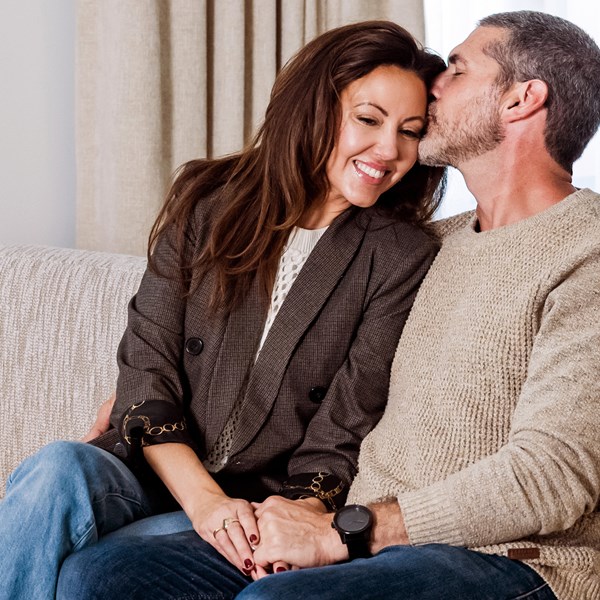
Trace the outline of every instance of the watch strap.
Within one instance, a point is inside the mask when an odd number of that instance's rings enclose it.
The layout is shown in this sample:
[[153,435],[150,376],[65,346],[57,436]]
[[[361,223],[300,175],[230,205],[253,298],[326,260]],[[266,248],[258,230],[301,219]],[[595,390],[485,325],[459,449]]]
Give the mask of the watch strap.
[[346,540],[345,542],[348,549],[349,556],[349,560],[353,560],[357,558],[367,558],[371,556],[368,541],[362,533],[361,535],[356,537],[346,536]]

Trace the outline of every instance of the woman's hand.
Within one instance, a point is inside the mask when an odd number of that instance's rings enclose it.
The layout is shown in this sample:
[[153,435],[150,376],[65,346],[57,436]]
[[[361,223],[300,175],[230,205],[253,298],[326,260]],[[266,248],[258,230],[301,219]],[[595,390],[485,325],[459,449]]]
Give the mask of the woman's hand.
[[105,433],[109,428],[109,421],[111,412],[116,399],[116,393],[114,393],[106,400],[101,405],[98,410],[96,420],[86,435],[80,440],[83,442],[88,442]]
[[202,496],[198,499],[197,507],[190,509],[191,515],[188,513],[195,529],[199,535],[246,575],[250,575],[254,568],[253,552],[252,548],[259,540],[258,526],[252,505],[245,500],[231,498],[221,493]]
[[247,575],[254,569],[254,563],[251,545],[258,541],[259,532],[252,505],[245,500],[231,498],[227,496],[205,468],[196,454],[189,446],[179,443],[164,443],[144,447],[144,456],[149,464],[164,483],[190,519],[196,532],[234,565]]

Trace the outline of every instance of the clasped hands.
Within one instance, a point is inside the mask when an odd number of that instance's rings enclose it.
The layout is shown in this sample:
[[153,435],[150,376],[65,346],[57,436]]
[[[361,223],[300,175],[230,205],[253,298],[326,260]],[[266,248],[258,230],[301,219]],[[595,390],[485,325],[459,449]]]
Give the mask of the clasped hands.
[[[271,496],[261,503],[250,503],[237,499],[229,499],[222,503],[195,528],[198,533],[242,572],[256,580],[270,574],[294,569],[329,564],[337,559],[330,551],[330,541],[340,543],[337,533],[331,529],[331,514],[327,514],[324,505],[317,499],[288,500],[279,496]],[[219,525],[210,531],[209,523]]]
[[[331,544],[340,546],[339,537],[331,527],[331,514],[328,515],[322,502],[315,498],[289,500],[279,496],[271,496],[261,503],[251,503],[241,499],[230,498],[222,494],[207,494],[196,510],[196,517],[188,513],[198,534],[245,574],[257,579],[270,574],[292,569],[329,564],[337,559],[327,550]],[[109,419],[115,399],[114,393],[100,406],[95,423],[81,441],[89,441],[107,431],[109,427]]]
[[[241,499],[230,498],[221,493],[210,493],[200,505],[199,515],[195,518],[189,514],[197,533],[245,574],[255,579],[285,570],[326,565],[348,559],[347,549],[331,526],[332,518],[321,501],[316,498],[289,500],[279,496],[271,496],[261,503],[251,503]],[[401,510],[396,499],[371,506],[376,523],[383,519],[387,524],[372,541],[372,551],[376,552],[389,545],[409,543]],[[114,393],[100,408],[96,421],[82,441],[87,441],[106,431],[109,426],[109,417],[115,398]]]

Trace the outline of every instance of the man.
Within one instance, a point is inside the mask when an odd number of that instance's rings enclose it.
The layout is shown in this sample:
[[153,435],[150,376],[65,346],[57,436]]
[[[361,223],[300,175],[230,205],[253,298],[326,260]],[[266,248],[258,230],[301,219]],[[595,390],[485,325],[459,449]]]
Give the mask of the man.
[[[421,162],[457,166],[477,200],[476,214],[447,238],[420,291],[400,341],[392,371],[389,402],[381,422],[362,444],[358,475],[349,494],[350,505],[332,515],[292,501],[272,498],[255,508],[261,535],[254,554],[254,580],[238,597],[242,599],[343,599],[352,598],[453,599],[512,598],[575,600],[600,598],[600,325],[600,196],[588,190],[576,190],[571,183],[571,168],[600,123],[600,50],[584,32],[560,19],[531,11],[489,16],[450,56],[448,69],[435,83],[428,131],[420,146]],[[172,580],[188,572],[189,594],[203,577],[203,568],[193,569],[193,535],[179,534],[179,544],[169,545],[173,570],[163,576]],[[237,590],[219,589],[214,598],[232,597]],[[302,569],[266,576],[268,570],[285,571],[291,564]],[[135,589],[143,598],[143,581]]]
[[423,163],[457,166],[477,201],[476,214],[465,227],[447,237],[420,291],[400,341],[392,371],[388,406],[379,425],[362,443],[358,474],[348,501],[368,506],[374,522],[369,531],[368,513],[359,507],[334,516],[339,532],[331,528],[331,515],[307,517],[290,503],[269,500],[257,509],[262,540],[255,554],[256,564],[266,566],[278,558],[301,567],[336,563],[360,554],[362,539],[376,557],[267,577],[249,586],[238,598],[365,598],[440,599],[521,598],[600,599],[600,291],[600,196],[588,190],[577,191],[571,184],[571,168],[600,123],[600,50],[583,32],[563,20],[540,13],[518,12],[490,16],[450,55],[448,68],[434,84],[428,131],[419,148]]

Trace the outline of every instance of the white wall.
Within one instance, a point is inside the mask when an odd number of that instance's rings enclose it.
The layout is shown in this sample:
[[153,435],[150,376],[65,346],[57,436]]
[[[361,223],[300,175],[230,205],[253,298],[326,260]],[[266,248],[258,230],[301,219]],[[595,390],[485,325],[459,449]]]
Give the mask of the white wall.
[[26,243],[73,247],[75,240],[75,161],[74,138],[74,59],[75,37],[75,0],[0,0],[0,80],[2,84],[0,95],[0,244],[15,244]]

